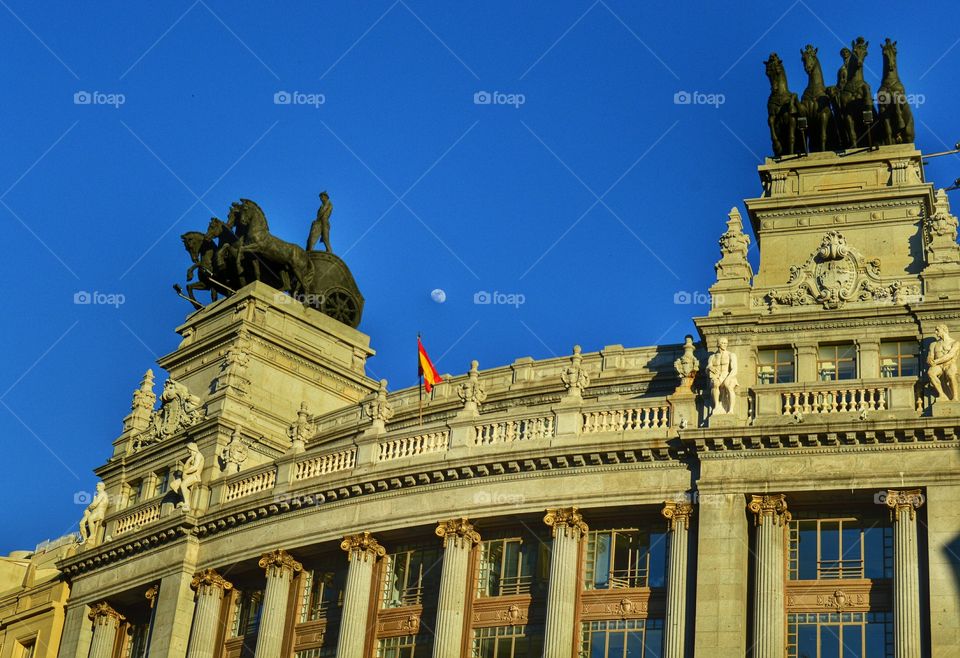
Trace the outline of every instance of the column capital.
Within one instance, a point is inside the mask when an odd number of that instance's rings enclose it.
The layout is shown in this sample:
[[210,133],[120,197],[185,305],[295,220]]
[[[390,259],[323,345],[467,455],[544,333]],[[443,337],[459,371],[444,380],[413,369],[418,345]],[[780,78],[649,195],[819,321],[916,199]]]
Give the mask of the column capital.
[[159,584],[154,584],[147,589],[144,594],[145,598],[149,601],[149,605],[152,610],[156,603],[159,592]]
[[377,542],[372,536],[370,532],[359,533],[345,536],[340,545],[341,549],[347,552],[348,556],[348,560],[352,561],[355,556],[366,562],[370,557],[377,558],[386,556],[386,549]]
[[677,524],[681,522],[689,529],[691,519],[693,511],[693,504],[687,501],[665,501],[661,513],[669,522],[670,529],[675,531]]
[[924,497],[920,489],[912,489],[910,490],[887,490],[885,501],[887,506],[891,509],[894,523],[899,520],[899,512],[905,509],[909,511],[911,521],[915,519],[915,511],[923,505],[924,501]]
[[265,569],[268,577],[272,576],[276,577],[281,575],[288,570],[291,574],[302,571],[303,567],[301,563],[297,561],[288,553],[282,549],[279,549],[266,553],[262,556],[258,563],[261,568]]
[[480,535],[469,521],[467,517],[460,517],[438,522],[438,526],[435,530],[435,534],[443,539],[443,545],[446,549],[449,540],[453,540],[455,546],[462,548],[465,544],[471,546],[478,544],[481,540]]
[[551,508],[547,510],[543,522],[552,528],[552,535],[556,538],[558,530],[566,536],[581,536],[589,530],[588,526],[579,512],[577,507],[570,507],[566,508]]
[[759,525],[764,517],[770,517],[776,525],[782,525],[788,522],[793,518],[787,507],[786,494],[764,494],[762,495],[752,495],[751,500],[748,504],[748,508],[755,516],[755,524]]
[[126,620],[125,616],[121,614],[105,601],[101,601],[92,605],[87,617],[97,625],[104,625],[112,622],[118,624]]
[[192,589],[199,592],[204,593],[212,589],[216,589],[222,592],[232,590],[233,584],[225,579],[214,569],[206,569],[200,571],[195,574],[190,584]]

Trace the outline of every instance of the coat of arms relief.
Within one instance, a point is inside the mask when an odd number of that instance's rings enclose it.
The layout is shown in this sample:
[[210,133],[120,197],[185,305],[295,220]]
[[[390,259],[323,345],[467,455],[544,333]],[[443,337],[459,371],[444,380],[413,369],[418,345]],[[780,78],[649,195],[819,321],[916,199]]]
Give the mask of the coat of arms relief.
[[881,278],[879,259],[868,260],[847,242],[843,234],[832,230],[824,235],[820,245],[803,264],[790,266],[790,276],[784,288],[772,289],[752,301],[755,307],[767,307],[771,311],[777,306],[801,306],[818,304],[829,310],[842,308],[847,302],[867,302],[900,304],[918,298],[920,293],[919,285],[906,285],[900,280],[886,281]]

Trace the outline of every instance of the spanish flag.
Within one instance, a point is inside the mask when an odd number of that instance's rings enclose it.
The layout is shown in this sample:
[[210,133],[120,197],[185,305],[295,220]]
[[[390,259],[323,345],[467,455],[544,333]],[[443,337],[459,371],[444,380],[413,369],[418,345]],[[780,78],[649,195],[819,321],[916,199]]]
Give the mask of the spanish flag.
[[427,394],[431,392],[434,386],[442,381],[442,379],[434,367],[424,348],[419,335],[418,336],[418,374],[422,377]]

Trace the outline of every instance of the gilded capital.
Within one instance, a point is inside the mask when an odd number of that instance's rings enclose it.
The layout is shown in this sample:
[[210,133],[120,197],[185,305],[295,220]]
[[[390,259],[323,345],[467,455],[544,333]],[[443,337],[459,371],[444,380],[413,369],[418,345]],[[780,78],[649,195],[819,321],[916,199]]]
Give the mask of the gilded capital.
[[373,538],[369,532],[359,533],[345,536],[341,544],[341,549],[347,552],[349,561],[356,557],[366,561],[371,557],[376,558],[386,556],[386,549],[382,546]]
[[777,525],[782,525],[788,522],[792,519],[792,514],[787,510],[786,494],[766,494],[762,495],[753,495],[747,509],[754,513],[756,525],[760,525],[764,517],[769,517]]
[[664,507],[661,511],[662,515],[669,521],[670,529],[674,531],[677,527],[678,523],[682,522],[685,527],[689,529],[690,521],[693,511],[693,507],[692,503],[684,501],[664,501]]
[[101,601],[91,606],[90,612],[88,613],[88,617],[96,625],[105,625],[111,623],[118,624],[124,621],[125,617],[116,610],[105,601]]
[[910,490],[888,490],[885,499],[886,504],[891,510],[894,522],[899,521],[899,512],[902,510],[909,510],[910,518],[911,521],[915,519],[915,511],[923,505],[924,501],[924,497],[920,489],[914,489]]
[[147,589],[144,594],[145,597],[148,601],[151,609],[155,606],[157,598],[159,594],[159,584],[154,584]]
[[568,536],[573,536],[578,538],[587,532],[589,529],[577,507],[571,507],[567,508],[549,508],[544,518],[544,523],[552,528],[552,535],[556,538],[558,530]]
[[282,549],[279,549],[266,553],[262,556],[258,563],[261,568],[265,569],[268,577],[279,577],[284,575],[288,572],[291,574],[302,571],[303,566],[288,553]]
[[444,521],[440,521],[435,531],[437,536],[443,538],[443,544],[445,548],[448,546],[448,541],[452,540],[455,547],[461,548],[465,546],[472,546],[478,544],[482,538],[469,521],[467,517],[461,517]]
[[[191,588],[202,594],[206,594],[215,591],[221,594],[233,588],[233,584],[222,577],[218,572],[213,569],[206,569],[196,573],[191,582]],[[261,567],[263,565],[261,560]]]

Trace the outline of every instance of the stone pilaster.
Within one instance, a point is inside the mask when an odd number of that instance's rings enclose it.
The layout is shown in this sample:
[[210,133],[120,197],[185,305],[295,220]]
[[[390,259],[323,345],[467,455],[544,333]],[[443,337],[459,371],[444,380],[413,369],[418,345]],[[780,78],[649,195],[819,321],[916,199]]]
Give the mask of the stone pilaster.
[[266,583],[255,654],[255,658],[275,658],[281,655],[284,630],[286,626],[286,615],[291,585],[295,573],[302,571],[303,566],[284,550],[276,550],[263,555],[258,564],[266,572]]
[[552,543],[543,658],[569,658],[573,652],[575,611],[575,607],[579,583],[578,572],[579,563],[578,556],[580,541],[589,529],[576,507],[548,509],[544,521],[552,530],[553,539]]
[[916,519],[916,510],[925,502],[919,489],[912,490],[891,490],[887,491],[886,504],[891,510],[894,523],[894,576],[893,581],[895,658],[918,658],[920,654],[920,610],[919,573]]
[[688,502],[666,501],[662,513],[669,521],[671,531],[667,581],[667,606],[663,658],[684,658],[685,654],[687,581],[688,555],[688,532],[693,509],[692,504]]
[[435,531],[438,537],[443,538],[444,552],[433,653],[433,658],[443,658],[460,655],[463,638],[464,618],[467,600],[469,559],[472,548],[480,542],[480,536],[466,517],[441,521]]
[[149,655],[167,658],[185,658],[187,651],[191,626],[195,607],[194,594],[190,587],[193,574],[193,566],[187,571],[177,571],[161,578],[159,592],[155,598]]
[[349,564],[342,614],[342,618],[336,654],[338,658],[362,658],[368,621],[368,614],[374,568],[376,560],[385,556],[386,550],[367,532],[345,536],[341,544],[341,549],[347,552]]
[[187,658],[213,658],[216,650],[215,643],[222,602],[225,592],[231,590],[233,585],[212,569],[206,569],[196,574],[191,582],[191,588],[197,592],[197,599],[194,617],[190,637]]
[[68,604],[64,618],[64,623],[59,650],[57,654],[58,658],[88,658],[92,639],[92,628],[88,618],[89,608],[85,604],[79,603]]
[[105,602],[101,602],[92,606],[88,617],[93,623],[93,636],[90,649],[89,658],[112,658],[119,625],[126,618]]
[[791,519],[784,494],[753,495],[748,507],[755,516],[756,527],[754,595],[753,658],[783,658],[785,653],[785,547],[786,525]]

